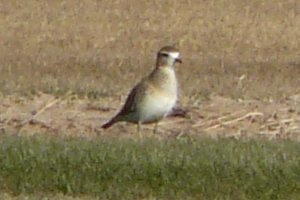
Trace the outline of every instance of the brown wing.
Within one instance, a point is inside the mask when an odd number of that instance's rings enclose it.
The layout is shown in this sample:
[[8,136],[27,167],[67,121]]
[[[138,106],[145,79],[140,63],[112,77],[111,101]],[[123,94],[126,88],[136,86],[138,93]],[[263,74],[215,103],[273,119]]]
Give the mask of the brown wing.
[[119,116],[126,115],[130,113],[135,111],[137,106],[138,100],[139,102],[144,94],[145,94],[146,80],[143,80],[131,90],[128,96],[124,105],[121,110],[118,114]]

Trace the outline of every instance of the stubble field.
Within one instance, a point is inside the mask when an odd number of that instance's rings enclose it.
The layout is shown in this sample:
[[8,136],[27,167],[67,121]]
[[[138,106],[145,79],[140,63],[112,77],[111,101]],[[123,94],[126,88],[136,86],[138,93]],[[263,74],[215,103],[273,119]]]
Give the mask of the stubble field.
[[[121,122],[105,132],[100,129],[101,124],[110,118],[122,105],[131,87],[153,69],[157,50],[166,45],[175,45],[181,50],[184,64],[176,66],[180,87],[179,107],[187,110],[186,117],[171,117],[160,123],[158,135],[153,136],[158,140],[184,140],[189,137],[212,138],[230,138],[242,140],[256,139],[276,141],[289,139],[299,142],[300,128],[300,4],[297,0],[256,0],[249,2],[238,0],[191,1],[187,0],[163,1],[112,0],[60,1],[25,1],[0,1],[0,133],[6,135],[17,135],[16,137],[49,135],[54,137],[69,136],[82,139],[107,137],[130,139],[136,139],[135,126]],[[143,131],[143,136],[152,138],[152,125],[145,125]],[[15,190],[4,184],[0,188],[15,195],[20,193],[21,189]],[[88,190],[79,192],[55,189],[65,194],[89,194]],[[253,197],[243,190],[239,197]],[[221,197],[205,195],[203,189],[200,196],[204,198]],[[50,192],[45,186],[42,191]],[[28,191],[37,192],[33,189]]]
[[[235,129],[228,131],[234,134],[240,130],[249,133],[268,132],[270,127],[265,122],[271,123],[273,131],[281,128],[292,134],[298,130],[299,111],[298,104],[299,100],[300,24],[299,3],[295,1],[254,1],[247,3],[239,0],[225,1],[201,1],[197,2],[186,1],[166,2],[128,1],[90,1],[47,1],[43,2],[29,1],[20,1],[2,2],[0,6],[1,12],[0,55],[1,59],[0,76],[2,127],[8,130],[30,118],[33,112],[37,112],[52,101],[52,96],[62,98],[71,93],[71,102],[63,99],[53,105],[46,111],[38,115],[41,123],[31,128],[36,129],[41,125],[64,132],[69,123],[74,123],[80,129],[96,129],[105,121],[116,112],[123,102],[131,87],[153,69],[157,50],[165,45],[175,45],[181,50],[184,61],[184,65],[176,66],[181,90],[179,105],[190,111],[190,120],[181,121],[184,130],[201,131],[211,127],[219,123],[230,122],[227,127]],[[127,132],[128,129],[119,124],[112,132]],[[246,120],[236,121],[244,123],[237,127],[234,120],[246,115]],[[169,125],[173,130],[182,125],[171,121]],[[254,119],[255,123],[248,122],[247,114]],[[78,133],[76,128],[71,132]],[[217,128],[225,126],[219,124]],[[89,111],[95,111],[92,115]],[[82,127],[78,121],[82,121]]]

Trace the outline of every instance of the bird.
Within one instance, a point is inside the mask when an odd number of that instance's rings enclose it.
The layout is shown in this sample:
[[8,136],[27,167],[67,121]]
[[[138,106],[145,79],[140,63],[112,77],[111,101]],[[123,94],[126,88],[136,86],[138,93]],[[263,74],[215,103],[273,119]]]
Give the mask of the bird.
[[118,113],[106,123],[101,126],[104,130],[119,122],[124,121],[137,124],[137,131],[141,137],[140,132],[142,124],[155,123],[155,126],[153,132],[157,133],[158,123],[170,113],[176,104],[178,97],[178,84],[174,67],[175,63],[182,63],[182,61],[179,50],[173,46],[164,46],[157,52],[156,65],[152,72],[135,85],[129,94],[123,106]]

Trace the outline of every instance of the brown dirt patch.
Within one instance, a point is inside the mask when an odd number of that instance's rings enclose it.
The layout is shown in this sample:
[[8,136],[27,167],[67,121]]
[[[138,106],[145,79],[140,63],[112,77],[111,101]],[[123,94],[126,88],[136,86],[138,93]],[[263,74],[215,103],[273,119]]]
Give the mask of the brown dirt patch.
[[[184,107],[189,111],[185,117],[168,117],[159,124],[159,131],[158,135],[164,137],[182,137],[186,135],[194,135],[209,136],[214,138],[225,137],[243,138],[254,137],[273,139],[283,138],[284,139],[291,138],[294,140],[300,140],[300,95],[295,95],[279,102],[245,101],[238,101],[218,96],[211,96],[210,100],[202,102],[199,106],[190,106]],[[5,133],[19,134],[26,135],[37,134],[68,135],[86,137],[101,135],[128,136],[136,136],[136,126],[132,124],[122,123],[117,124],[105,131],[100,128],[102,124],[116,113],[118,108],[122,105],[124,98],[117,99],[108,97],[97,100],[80,99],[73,95],[69,95],[59,98],[46,94],[40,94],[31,99],[16,97],[2,97],[0,105],[0,132]],[[152,135],[153,125],[143,125],[143,135]]]

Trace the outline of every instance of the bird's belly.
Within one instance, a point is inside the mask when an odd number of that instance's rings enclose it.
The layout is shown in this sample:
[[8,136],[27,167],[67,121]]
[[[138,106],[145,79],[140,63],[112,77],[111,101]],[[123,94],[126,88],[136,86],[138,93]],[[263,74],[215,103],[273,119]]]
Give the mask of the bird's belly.
[[139,117],[142,123],[146,123],[153,122],[159,120],[164,117],[171,111],[174,106],[176,102],[176,96],[162,95],[153,95],[153,96],[146,98],[144,104],[140,110],[139,115]]

